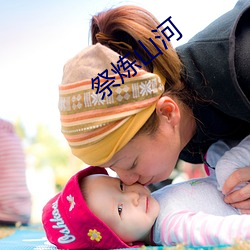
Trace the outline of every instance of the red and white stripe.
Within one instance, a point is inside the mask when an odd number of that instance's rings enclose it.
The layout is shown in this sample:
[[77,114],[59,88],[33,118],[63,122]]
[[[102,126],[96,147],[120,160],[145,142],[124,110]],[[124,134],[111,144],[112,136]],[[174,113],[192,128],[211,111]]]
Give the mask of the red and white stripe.
[[30,218],[31,208],[31,199],[30,194],[27,187],[26,180],[26,169],[25,156],[20,139],[16,134],[13,127],[11,123],[0,119],[0,221],[9,222],[17,222],[28,223]]

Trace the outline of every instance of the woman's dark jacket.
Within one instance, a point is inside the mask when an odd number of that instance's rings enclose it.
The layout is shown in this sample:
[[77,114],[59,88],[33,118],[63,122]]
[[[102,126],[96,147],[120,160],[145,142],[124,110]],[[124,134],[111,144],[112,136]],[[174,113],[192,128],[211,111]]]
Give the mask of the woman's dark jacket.
[[220,139],[241,139],[250,133],[250,0],[240,0],[233,9],[216,20],[196,35],[187,43],[176,48],[178,54],[184,66],[183,73],[183,78],[188,87],[206,101],[193,103],[192,107],[197,123],[197,131],[192,139],[180,154],[180,158],[188,162],[195,163],[201,163],[204,155],[211,144]]

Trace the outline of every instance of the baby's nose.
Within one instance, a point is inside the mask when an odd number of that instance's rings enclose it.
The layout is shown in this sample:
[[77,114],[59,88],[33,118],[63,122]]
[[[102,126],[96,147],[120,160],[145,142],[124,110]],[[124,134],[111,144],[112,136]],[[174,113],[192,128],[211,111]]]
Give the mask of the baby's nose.
[[126,195],[128,200],[129,198],[129,200],[134,206],[138,206],[139,204],[139,200],[140,196],[137,192],[131,191],[132,192],[127,192]]

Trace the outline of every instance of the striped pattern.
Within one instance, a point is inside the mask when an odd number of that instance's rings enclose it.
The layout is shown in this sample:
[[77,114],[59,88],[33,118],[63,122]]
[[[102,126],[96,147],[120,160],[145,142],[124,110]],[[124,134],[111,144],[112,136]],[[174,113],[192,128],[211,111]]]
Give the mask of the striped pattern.
[[24,154],[20,140],[15,133],[12,124],[6,121],[0,119],[0,184],[0,221],[13,222],[17,222],[28,223],[30,218],[31,206],[31,200],[29,192],[27,188],[26,182],[25,167],[25,159]]
[[92,85],[91,80],[87,80],[66,84],[59,85],[59,91],[60,95],[59,102],[59,108],[61,115],[62,132],[69,143],[70,147],[79,147],[91,144],[101,140],[108,135],[120,127],[132,116],[140,112],[146,108],[155,104],[155,103],[164,91],[164,87],[159,76],[155,74],[147,72],[143,70],[138,70],[136,76],[129,78],[124,78],[124,83],[123,85],[119,75],[110,75],[115,77],[115,84],[121,84],[117,87],[111,87],[112,92],[111,96],[105,95],[105,99],[101,100],[102,94],[96,94],[96,89],[92,89]]
[[157,102],[164,91],[165,78],[158,74],[149,73],[136,66],[136,61],[130,62],[127,58],[123,58],[117,53],[107,47],[98,43],[84,49],[65,64],[63,71],[62,83],[59,87],[59,107],[61,118],[61,129],[71,148],[72,153],[88,165],[98,166],[111,159],[113,155],[129,142],[145,123],[154,111]]
[[163,222],[160,234],[161,236],[161,244],[165,245],[169,245],[184,244],[194,246],[214,246],[226,244],[234,244],[236,240],[250,240],[250,231],[249,227],[250,223],[250,215],[239,215],[217,216],[211,214],[207,214],[202,212],[194,212],[182,210],[183,211],[173,211],[168,214]]

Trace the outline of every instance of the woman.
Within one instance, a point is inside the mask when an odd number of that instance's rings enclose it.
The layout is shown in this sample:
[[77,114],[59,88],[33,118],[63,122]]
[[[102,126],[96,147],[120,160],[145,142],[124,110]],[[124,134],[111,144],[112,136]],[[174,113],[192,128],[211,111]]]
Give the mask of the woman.
[[[250,133],[249,75],[250,55],[249,43],[250,31],[249,15],[250,9],[250,0],[238,2],[234,9],[224,15],[198,34],[186,44],[174,50],[168,40],[162,36],[163,31],[159,29],[157,34],[151,32],[160,24],[150,13],[138,7],[132,6],[123,6],[103,12],[92,18],[92,42],[97,46],[82,52],[67,63],[64,69],[63,83],[60,88],[62,130],[71,147],[74,154],[88,164],[111,168],[118,173],[123,182],[130,184],[137,182],[147,185],[161,181],[169,177],[179,157],[184,160],[195,163],[201,163],[207,150],[210,145],[220,139],[234,139],[241,140]],[[111,86],[104,99],[104,104],[91,99],[94,94],[86,93],[82,96],[76,89],[82,84],[81,89],[85,91],[86,86],[90,86],[98,92],[99,88],[95,84],[96,76],[109,80],[106,69],[117,76],[119,72],[110,66],[111,62],[120,62],[126,59],[130,59],[130,67],[135,61],[145,82],[139,76],[134,78],[139,87],[137,92],[132,88],[135,84],[130,82],[129,77],[121,83],[132,89],[130,94],[134,97],[122,102],[117,99],[119,95],[115,93],[111,102],[108,98],[112,97],[111,93],[123,90]],[[250,209],[249,193],[250,184],[244,188],[225,197],[225,201],[241,209]],[[250,166],[237,171],[229,177],[225,184],[225,189],[228,193],[240,182],[250,180]],[[72,110],[68,111],[67,100],[71,94]],[[161,39],[154,39],[154,43],[149,38],[159,35]],[[147,83],[151,83],[149,91],[143,92],[146,88]],[[159,91],[161,82],[164,86],[164,93]],[[79,109],[73,107],[76,103],[80,104]],[[161,81],[155,80],[157,75]],[[152,72],[150,76],[146,72]]]

